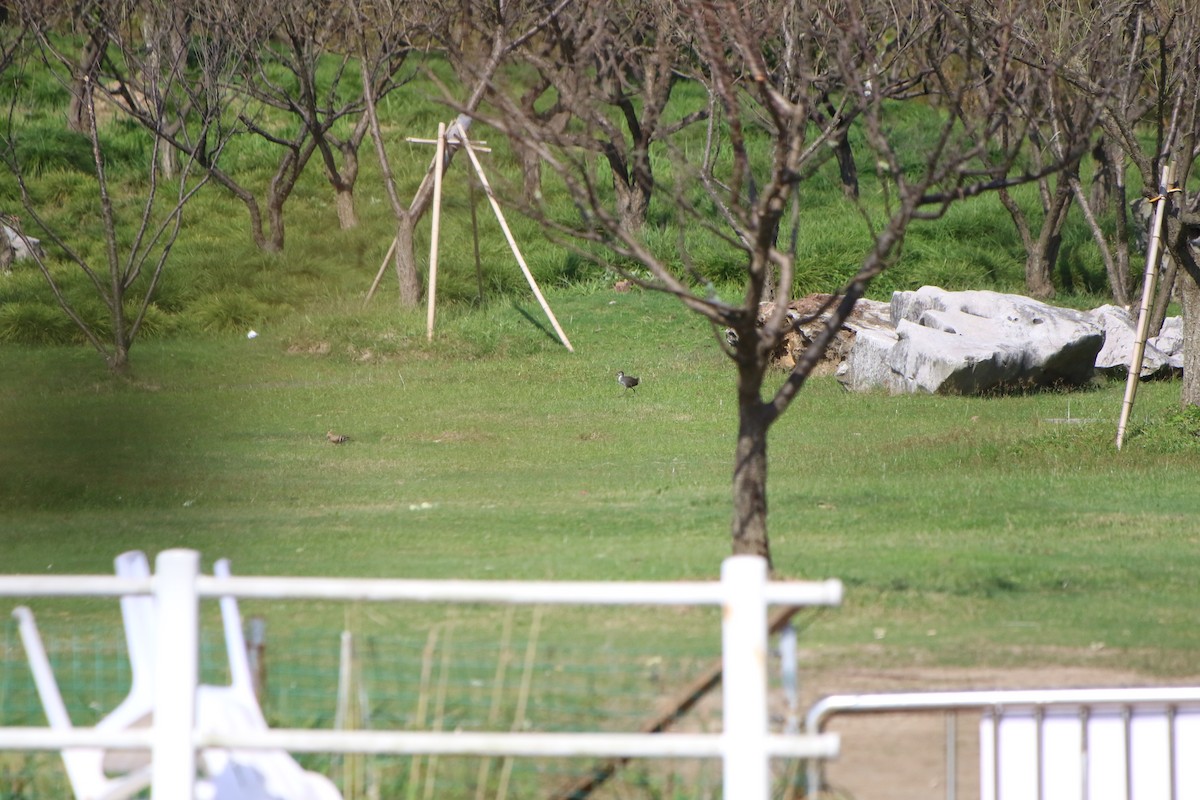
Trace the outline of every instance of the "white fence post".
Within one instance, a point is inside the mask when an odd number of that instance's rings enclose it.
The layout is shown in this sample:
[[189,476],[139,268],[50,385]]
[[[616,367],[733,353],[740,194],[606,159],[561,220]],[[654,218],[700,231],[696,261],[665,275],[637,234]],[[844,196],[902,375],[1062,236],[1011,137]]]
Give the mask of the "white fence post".
[[723,710],[725,749],[723,773],[724,797],[766,800],[770,797],[770,761],[766,746],[768,729],[767,692],[768,605],[766,600],[767,566],[764,558],[744,555],[728,557],[722,564],[721,579],[724,590],[722,645],[723,675]]
[[200,563],[199,553],[191,550],[175,549],[161,552],[157,558],[153,582],[157,616],[156,630],[154,722],[155,738],[152,752],[151,793],[152,800],[178,800],[193,797],[196,768],[196,754],[193,738],[196,698],[199,673],[199,604],[196,584]]

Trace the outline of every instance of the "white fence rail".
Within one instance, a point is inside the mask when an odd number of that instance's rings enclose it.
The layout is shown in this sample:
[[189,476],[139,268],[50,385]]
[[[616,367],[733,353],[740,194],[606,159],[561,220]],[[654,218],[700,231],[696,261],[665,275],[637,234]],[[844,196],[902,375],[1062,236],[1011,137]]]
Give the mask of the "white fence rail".
[[[279,749],[295,752],[571,757],[710,757],[723,759],[724,796],[766,800],[770,795],[770,757],[825,759],[837,755],[838,737],[832,734],[782,735],[769,732],[767,701],[768,608],[771,604],[794,606],[838,605],[842,597],[841,582],[770,582],[763,559],[737,555],[723,562],[720,583],[442,581],[263,577],[214,577],[200,574],[200,554],[189,550],[165,550],[157,556],[155,574],[147,580],[100,576],[0,576],[0,597],[153,595],[157,609],[154,728],[119,731],[17,727],[0,728],[0,750],[42,750],[84,746],[151,751],[153,800],[190,797],[197,772],[198,748]],[[723,734],[521,733],[402,731],[345,731],[282,729],[203,733],[195,729],[199,658],[199,600],[226,596],[245,598],[524,604],[621,605],[722,605]]]
[[[805,731],[819,735],[833,718],[847,715],[946,712],[948,721],[946,798],[956,798],[953,715],[973,711],[980,714],[980,800],[1178,800],[1200,797],[1200,763],[1195,756],[1200,747],[1200,686],[1094,689],[988,690],[834,695],[819,700],[807,713]],[[811,761],[807,778],[814,800],[823,795],[821,763]]]

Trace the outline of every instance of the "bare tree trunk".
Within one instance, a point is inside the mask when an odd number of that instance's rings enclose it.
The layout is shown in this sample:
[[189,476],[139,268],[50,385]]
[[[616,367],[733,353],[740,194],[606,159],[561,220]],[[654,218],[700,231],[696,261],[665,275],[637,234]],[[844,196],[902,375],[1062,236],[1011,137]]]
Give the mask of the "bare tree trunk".
[[1026,264],[1026,290],[1032,298],[1044,300],[1052,299],[1057,294],[1052,279],[1052,275],[1057,259],[1061,238],[1060,234],[1049,234],[1044,230],[1037,247],[1028,254]]
[[616,210],[622,225],[629,230],[637,230],[643,227],[647,220],[650,198],[648,189],[640,183],[636,181],[628,183],[614,175],[614,185],[616,200]]
[[405,307],[415,307],[419,304],[421,296],[421,286],[415,261],[414,234],[415,225],[417,221],[416,217],[406,215],[398,220],[396,239],[396,246],[394,250],[394,264],[399,284],[399,297],[401,305]]
[[1182,302],[1183,332],[1184,345],[1183,352],[1183,369],[1181,399],[1181,407],[1200,406],[1200,285],[1197,281],[1198,275],[1184,274],[1180,276],[1180,293]]
[[353,189],[349,184],[335,187],[335,203],[340,229],[347,230],[357,227],[359,221],[355,209]]
[[[1125,302],[1117,301],[1119,305],[1130,306],[1135,301],[1132,294],[1133,284],[1131,275],[1130,252],[1129,243],[1132,238],[1129,234],[1127,192],[1124,174],[1120,169],[1114,169],[1114,179],[1109,191],[1110,208],[1115,212],[1115,268],[1116,278],[1121,288],[1119,292],[1114,289],[1114,298],[1125,297]],[[1124,153],[1117,148],[1107,149],[1108,157],[1123,161]]]
[[[334,140],[325,132],[314,135],[314,142],[325,168],[326,177],[335,191],[335,206],[340,228],[346,230],[356,228],[359,222],[355,206],[354,192],[359,172],[358,150],[370,124],[365,113],[360,118],[355,130],[348,139],[341,141]],[[335,150],[342,155],[340,167],[334,157]]]
[[[413,231],[420,214],[415,214],[405,207],[399,197],[398,190],[386,149],[384,136],[379,123],[374,95],[370,86],[370,76],[366,69],[367,58],[360,60],[364,87],[364,100],[372,138],[380,164],[383,183],[391,204],[396,221],[397,229],[393,251],[393,263],[398,278],[400,303],[406,307],[416,307],[420,300],[420,284],[416,272],[415,254],[413,244]],[[419,196],[424,184],[418,190]]]
[[1062,177],[1053,196],[1049,199],[1041,229],[1035,239],[1024,212],[1006,190],[999,191],[999,199],[1008,211],[1017,229],[1026,252],[1025,280],[1026,290],[1030,296],[1040,299],[1052,299],[1056,292],[1052,278],[1061,244],[1061,233],[1069,207],[1071,192],[1069,181]]
[[258,202],[254,195],[236,182],[223,171],[215,167],[210,167],[209,173],[214,181],[226,189],[243,203],[248,213],[251,238],[257,248],[264,251],[269,249],[264,227],[261,210]]
[[101,60],[106,50],[106,42],[103,30],[92,32],[80,57],[77,72],[73,75],[69,92],[70,100],[67,115],[67,126],[69,130],[86,134],[88,124],[87,109],[83,100],[84,82],[90,80],[94,81]]
[[287,194],[282,194],[272,191],[267,200],[267,214],[269,229],[269,236],[262,241],[261,249],[267,252],[281,252],[284,246],[285,238],[285,226],[283,209]]
[[111,373],[122,378],[131,378],[132,372],[129,360],[129,354],[127,346],[114,350],[105,356],[106,363]]
[[[769,428],[772,418],[768,413],[769,407],[761,400],[761,388],[764,371],[763,364],[742,362],[738,366],[739,423],[732,486],[734,508],[731,531],[733,553],[759,555],[771,563],[767,522],[767,449]],[[751,343],[750,349],[756,348],[756,343]],[[752,342],[758,337],[750,336]]]
[[359,173],[359,148],[366,133],[368,122],[364,113],[360,119],[355,131],[348,141],[342,142],[339,148],[342,154],[342,167],[334,184],[336,194],[337,210],[340,225],[343,230],[355,229],[359,223],[354,200],[354,191]]
[[1166,317],[1168,306],[1175,291],[1178,275],[1178,270],[1176,262],[1169,252],[1163,252],[1162,257],[1162,264],[1155,295],[1148,322],[1148,336],[1153,337],[1160,334]]
[[1116,162],[1105,138],[1100,138],[1092,151],[1092,156],[1094,164],[1094,170],[1091,184],[1090,201],[1092,207],[1096,213],[1102,215],[1108,211],[1111,198],[1117,195],[1116,189],[1121,182],[1118,180]]
[[269,252],[279,252],[283,250],[285,242],[284,206],[294,189],[303,170],[316,148],[316,142],[309,136],[304,143],[297,142],[285,153],[274,176],[270,182],[267,191],[267,216],[269,228],[269,237],[265,242],[263,249]]
[[540,196],[542,187],[542,176],[541,171],[542,165],[540,156],[531,148],[521,146],[518,142],[514,141],[513,143],[521,164],[523,188],[526,198],[535,198]]
[[[542,160],[536,149],[527,145],[520,136],[511,137],[511,143],[521,163],[524,194],[528,198],[535,198],[541,195]],[[522,96],[520,101],[523,112],[531,116],[535,115],[535,103],[549,87],[549,82],[543,78],[540,82]],[[567,115],[559,113],[565,126]]]
[[859,184],[856,164],[847,133],[843,130],[835,145],[835,154],[838,165],[843,191],[849,198],[859,198]]
[[1105,265],[1105,269],[1114,303],[1123,307],[1130,307],[1130,288],[1128,264],[1128,246],[1118,240],[1111,245],[1097,217],[1094,209],[1077,178],[1072,178],[1071,184],[1074,197],[1090,228],[1098,250]]
[[759,408],[749,408],[741,411],[732,487],[734,506],[732,526],[732,553],[737,554],[749,554],[762,556],[770,562],[770,553],[767,524],[767,428],[758,418]]

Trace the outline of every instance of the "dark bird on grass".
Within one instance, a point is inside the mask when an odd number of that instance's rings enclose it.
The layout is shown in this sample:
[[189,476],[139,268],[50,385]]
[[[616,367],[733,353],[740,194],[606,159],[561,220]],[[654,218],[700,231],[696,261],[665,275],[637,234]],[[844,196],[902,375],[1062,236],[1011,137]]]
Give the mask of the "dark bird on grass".
[[337,434],[331,430],[326,432],[326,437],[329,442],[333,444],[344,444],[350,440],[348,436]]
[[627,375],[622,371],[618,371],[616,374],[616,379],[619,385],[627,389],[632,389],[638,385],[639,385],[640,381],[638,377]]

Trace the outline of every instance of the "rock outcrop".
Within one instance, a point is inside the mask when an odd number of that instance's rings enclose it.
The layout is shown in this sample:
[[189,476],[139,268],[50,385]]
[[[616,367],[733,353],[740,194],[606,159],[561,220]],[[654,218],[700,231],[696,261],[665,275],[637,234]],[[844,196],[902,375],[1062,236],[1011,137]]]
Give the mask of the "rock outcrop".
[[[1098,373],[1126,374],[1134,337],[1135,320],[1124,308],[1106,306],[1087,312],[1053,306],[1024,296],[987,291],[950,292],[930,285],[915,292],[895,292],[890,303],[861,300],[830,346],[817,373],[834,371],[843,385],[857,391],[882,389],[894,393],[982,394],[996,391],[1054,386],[1082,386]],[[813,295],[789,303],[787,312],[793,328],[775,354],[776,363],[788,370],[824,328],[832,305],[830,295]],[[1181,370],[1182,335],[1179,317],[1168,319],[1160,335],[1148,341],[1141,375],[1145,378],[1177,375]],[[764,303],[759,320],[765,320],[775,307]]]
[[[1105,343],[1096,360],[1096,367],[1099,372],[1118,376],[1127,375],[1136,334],[1137,316],[1119,306],[1105,305],[1088,312],[1104,329],[1106,334]],[[1165,320],[1160,334],[1147,340],[1140,375],[1144,379],[1174,377],[1182,374],[1182,321],[1180,317],[1172,317]]]

